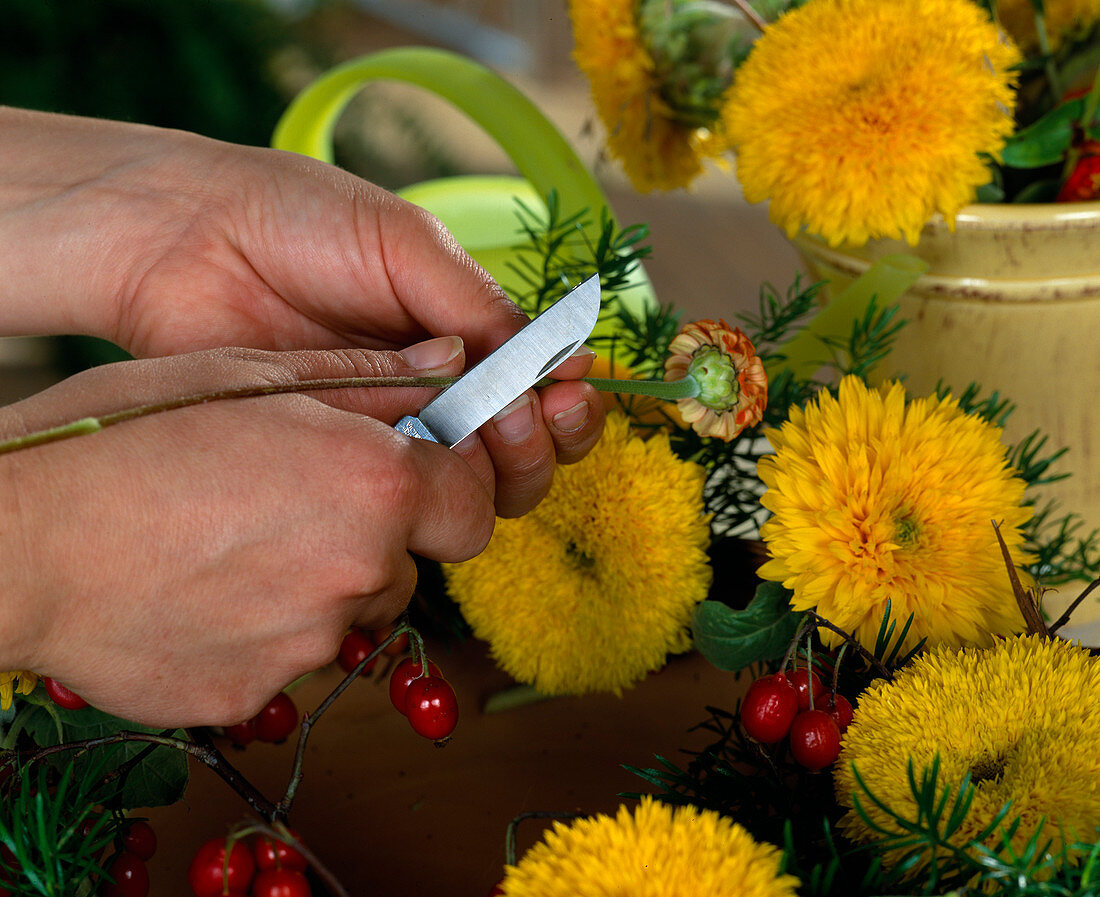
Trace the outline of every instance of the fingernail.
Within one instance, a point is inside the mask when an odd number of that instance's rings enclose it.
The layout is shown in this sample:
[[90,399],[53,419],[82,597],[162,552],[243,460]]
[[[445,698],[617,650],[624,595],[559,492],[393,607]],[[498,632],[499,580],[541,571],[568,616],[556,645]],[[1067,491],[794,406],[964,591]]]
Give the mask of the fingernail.
[[398,354],[415,370],[428,374],[445,370],[449,364],[463,349],[464,344],[461,338],[457,336],[446,336],[432,339],[418,343],[401,350]]
[[595,351],[584,345],[582,345],[574,351],[570,357],[575,358],[594,358],[596,355]]
[[574,406],[554,416],[553,421],[554,425],[560,432],[567,433],[575,432],[584,426],[589,416],[589,408],[587,403],[582,401]]
[[529,396],[525,393],[511,403],[495,415],[493,419],[494,426],[498,433],[505,442],[512,444],[517,444],[525,441],[533,434],[534,422],[532,404]]

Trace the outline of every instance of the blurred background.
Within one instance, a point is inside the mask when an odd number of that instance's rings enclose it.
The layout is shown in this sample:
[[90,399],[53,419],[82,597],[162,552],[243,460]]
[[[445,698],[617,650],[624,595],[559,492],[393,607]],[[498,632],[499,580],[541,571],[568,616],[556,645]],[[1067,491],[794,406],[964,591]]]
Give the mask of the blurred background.
[[[267,145],[275,122],[291,98],[316,76],[339,62],[382,48],[409,45],[439,46],[469,55],[501,73],[532,98],[571,142],[602,183],[621,225],[648,223],[653,254],[646,267],[659,299],[693,316],[728,317],[755,306],[759,285],[766,280],[784,290],[796,274],[798,259],[761,207],[747,206],[731,172],[712,171],[687,192],[639,195],[601,154],[602,136],[584,81],[571,59],[572,37],[564,0],[81,0],[6,0],[0,39],[0,104],[124,120],[184,129],[239,144]],[[389,189],[454,174],[512,173],[511,161],[477,127],[446,103],[405,84],[375,83],[363,90],[341,118],[335,139],[338,164]],[[0,339],[0,402],[11,403],[82,367],[126,357],[115,347],[85,337]]]

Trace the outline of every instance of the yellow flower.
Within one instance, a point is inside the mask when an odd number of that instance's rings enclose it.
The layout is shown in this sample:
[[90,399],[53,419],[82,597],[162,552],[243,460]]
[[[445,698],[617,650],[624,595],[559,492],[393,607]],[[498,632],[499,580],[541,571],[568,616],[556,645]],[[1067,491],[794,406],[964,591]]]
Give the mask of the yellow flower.
[[[916,807],[906,771],[911,758],[917,781],[938,755],[940,793],[950,785],[954,797],[964,775],[970,773],[976,791],[965,822],[950,842],[962,848],[987,826],[1006,802],[1012,801],[1006,824],[1019,815],[1021,822],[1010,843],[1018,851],[1046,819],[1042,839],[1053,838],[1053,855],[1076,836],[1091,843],[1100,824],[1100,698],[1100,664],[1088,651],[1062,640],[1025,636],[999,641],[990,649],[938,650],[920,657],[900,671],[893,682],[877,684],[861,695],[852,723],[846,732],[834,776],[840,803],[849,809],[840,826],[855,841],[869,841],[873,836],[854,808],[854,796],[873,822],[893,832],[898,828],[858,785],[850,768],[853,762],[870,792],[905,820],[916,821]],[[996,834],[987,846],[998,847]]]
[[[1044,0],[1045,24],[1052,48],[1056,49],[1063,43],[1076,37],[1100,21],[1100,2],[1096,0]],[[1035,21],[1035,12],[1032,0],[997,0],[996,11],[998,19],[1005,29],[1020,46],[1030,52],[1038,49],[1039,44]]]
[[[760,460],[757,473],[767,488],[761,503],[774,514],[760,529],[771,559],[760,568],[760,575],[793,590],[792,608],[815,611],[872,648],[889,599],[891,615],[901,625],[913,614],[906,648],[926,636],[930,645],[989,644],[992,634],[1013,633],[1023,626],[992,524],[996,521],[1017,565],[1026,560],[1020,527],[1030,518],[1033,509],[1021,505],[1025,484],[1007,466],[999,428],[974,415],[965,415],[952,398],[927,397],[907,403],[899,383],[872,390],[855,376],[840,383],[838,399],[824,390],[803,409],[794,408],[781,428],[764,433],[777,452]],[[824,634],[835,645],[837,636]]]
[[607,144],[611,156],[619,160],[635,188],[642,192],[686,186],[703,171],[702,160],[718,158],[730,148],[717,120],[710,129],[674,108],[667,100],[655,61],[648,49],[638,20],[639,0],[570,0],[569,8],[575,39],[574,59],[589,81],[595,106],[608,133]]
[[11,672],[0,673],[0,711],[5,711],[11,708],[14,694],[26,695],[32,693],[39,679],[35,673],[27,671],[13,671]]
[[1014,76],[1006,70],[1020,57],[973,0],[810,0],[769,26],[737,73],[726,109],[727,130],[736,150],[738,175],[748,201],[770,200],[769,216],[792,236],[803,227],[836,245],[846,242],[861,244],[870,238],[903,236],[914,245],[925,222],[937,211],[953,222],[957,210],[974,199],[976,188],[991,179],[980,154],[997,157],[1013,127]]
[[618,693],[664,664],[667,654],[689,650],[691,643],[688,627],[692,610],[706,595],[712,575],[706,556],[710,530],[702,505],[703,469],[675,457],[665,432],[644,441],[631,433],[623,415],[610,415],[601,441],[580,463],[558,468],[550,494],[535,510],[522,518],[501,520],[486,550],[472,561],[444,567],[449,589],[476,636],[489,642],[494,657],[509,674],[547,694],[607,691]]
[[688,806],[672,808],[645,796],[633,813],[621,805],[615,818],[602,814],[567,824],[559,823],[514,866],[508,867],[502,885],[504,897],[794,897],[799,879],[780,873],[781,851],[769,844],[756,842],[744,828],[712,811]]
[[741,330],[723,321],[702,320],[687,324],[669,345],[669,356],[666,360],[665,381],[672,381],[692,377],[701,385],[698,397],[679,400],[677,404],[680,414],[700,435],[717,437],[729,442],[745,428],[760,423],[767,403],[767,378],[762,361],[756,354],[753,344]]

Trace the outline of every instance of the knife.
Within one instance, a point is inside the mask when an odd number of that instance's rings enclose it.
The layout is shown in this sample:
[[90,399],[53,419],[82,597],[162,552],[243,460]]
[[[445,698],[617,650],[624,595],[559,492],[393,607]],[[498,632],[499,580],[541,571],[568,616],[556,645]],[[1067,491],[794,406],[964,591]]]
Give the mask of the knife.
[[532,320],[513,336],[433,398],[417,415],[403,417],[394,427],[409,436],[434,441],[452,447],[535,384],[581,346],[594,328],[600,309],[600,282],[597,274],[582,283]]

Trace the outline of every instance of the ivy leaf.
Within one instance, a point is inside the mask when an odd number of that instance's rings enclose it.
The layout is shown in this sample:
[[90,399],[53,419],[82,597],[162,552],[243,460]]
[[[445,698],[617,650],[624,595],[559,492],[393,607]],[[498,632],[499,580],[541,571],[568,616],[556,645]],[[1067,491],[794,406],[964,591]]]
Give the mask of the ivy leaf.
[[[117,796],[123,809],[168,805],[182,798],[188,779],[187,757],[183,752],[163,745],[152,750],[127,772]],[[82,710],[58,712],[62,725],[58,727],[51,715],[45,712],[33,715],[24,726],[25,733],[42,747],[73,741],[82,741],[111,735],[124,730],[157,734],[161,731],[125,721],[88,706]],[[96,747],[75,759],[78,775],[89,769],[94,756],[96,768],[114,770],[148,748],[148,744],[141,742],[127,742]],[[72,753],[57,755],[49,759],[61,768],[73,757]]]
[[753,598],[744,610],[736,610],[718,601],[703,601],[693,613],[692,627],[695,646],[712,664],[721,669],[734,671],[742,669],[753,663],[774,659],[784,654],[796,632],[800,616],[789,608],[790,593],[778,583],[764,582],[757,589]]
[[1007,142],[1002,152],[1002,163],[1008,167],[1026,169],[1042,167],[1060,162],[1072,144],[1076,125],[1084,112],[1084,98],[1078,98],[1058,106],[1027,127],[1013,135]]

